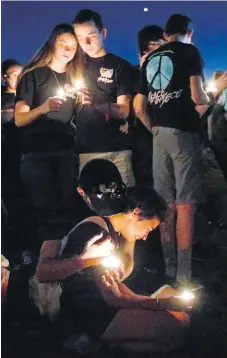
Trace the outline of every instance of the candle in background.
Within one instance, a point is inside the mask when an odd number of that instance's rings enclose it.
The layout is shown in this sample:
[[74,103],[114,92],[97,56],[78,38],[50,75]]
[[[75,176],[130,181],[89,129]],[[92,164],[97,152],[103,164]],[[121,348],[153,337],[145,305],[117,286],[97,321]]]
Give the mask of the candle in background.
[[215,86],[215,82],[214,81],[210,81],[208,84],[207,89],[206,87],[206,92],[210,92],[213,93],[217,92],[217,88]]

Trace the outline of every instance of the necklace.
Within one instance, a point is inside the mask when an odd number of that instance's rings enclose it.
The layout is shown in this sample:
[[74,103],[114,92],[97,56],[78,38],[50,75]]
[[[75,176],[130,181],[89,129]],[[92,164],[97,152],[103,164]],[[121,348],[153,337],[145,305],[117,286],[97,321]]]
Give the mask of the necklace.
[[62,90],[62,88],[58,79],[57,78],[56,74],[55,73],[52,69],[52,68],[49,67],[51,70],[54,76],[56,81],[59,88],[60,89]]

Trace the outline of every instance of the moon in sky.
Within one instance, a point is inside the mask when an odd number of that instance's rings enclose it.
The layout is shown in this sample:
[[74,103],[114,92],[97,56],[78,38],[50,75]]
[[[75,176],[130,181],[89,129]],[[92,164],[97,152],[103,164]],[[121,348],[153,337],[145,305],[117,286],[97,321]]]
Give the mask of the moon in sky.
[[148,8],[144,8],[144,12],[148,12]]

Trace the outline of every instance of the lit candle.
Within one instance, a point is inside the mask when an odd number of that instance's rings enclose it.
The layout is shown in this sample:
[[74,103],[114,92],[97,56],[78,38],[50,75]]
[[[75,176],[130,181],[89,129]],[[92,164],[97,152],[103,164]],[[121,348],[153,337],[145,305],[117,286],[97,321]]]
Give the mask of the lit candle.
[[121,262],[117,257],[112,255],[113,256],[108,256],[103,259],[102,258],[101,264],[106,267],[111,268],[119,268],[121,264]]
[[190,301],[194,299],[195,299],[195,295],[191,292],[187,290],[185,290],[178,296],[175,297],[180,298],[185,301]]
[[84,78],[83,80],[83,78],[80,78],[76,79],[73,83],[73,87],[74,87],[76,91],[80,91],[81,89],[85,88]]
[[217,88],[215,86],[215,82],[211,81],[208,83],[207,89],[206,87],[206,92],[210,92],[214,93],[217,92]]
[[62,88],[58,88],[56,92],[56,96],[54,97],[59,97],[63,99],[64,100],[66,100],[66,93],[64,89]]

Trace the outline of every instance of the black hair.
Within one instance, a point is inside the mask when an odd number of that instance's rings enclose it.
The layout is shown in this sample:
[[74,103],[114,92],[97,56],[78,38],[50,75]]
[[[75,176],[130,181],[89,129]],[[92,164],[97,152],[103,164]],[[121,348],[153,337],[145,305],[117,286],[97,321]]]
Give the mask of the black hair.
[[148,50],[148,46],[150,41],[157,41],[161,39],[164,40],[164,30],[160,27],[156,25],[148,25],[150,26],[146,26],[139,31],[137,41],[138,39],[138,43],[139,51],[141,56]]
[[95,25],[98,29],[100,32],[103,28],[103,22],[102,18],[100,14],[92,10],[87,9],[83,9],[76,15],[72,23],[74,24],[72,25],[79,24],[83,24],[89,22],[94,22]]
[[162,222],[165,218],[167,213],[167,205],[164,199],[160,196],[158,194],[152,187],[148,186],[134,186],[136,187],[129,188],[127,194],[127,199],[125,208],[124,212],[126,213],[135,209],[135,208],[139,208],[141,212],[137,215],[142,219],[149,219],[157,216]]
[[180,14],[174,14],[170,16],[165,27],[165,33],[169,35],[180,34],[180,35],[184,35],[190,30],[192,30],[192,23],[190,18],[184,15]]
[[117,168],[111,161],[103,159],[94,159],[87,163],[82,170],[79,180],[79,184],[88,195],[92,193],[99,193],[100,189],[100,184],[108,186],[113,182],[120,186],[123,182],[120,174]]
[[122,213],[126,213],[137,208],[141,209],[139,216],[142,218],[151,218],[157,215],[162,221],[166,214],[166,203],[156,192],[152,187],[144,186],[138,186],[131,188],[127,188],[123,182],[120,174],[115,164],[110,161],[103,159],[94,159],[87,163],[82,170],[79,180],[79,184],[82,188],[89,199],[93,210],[102,216],[110,216]]
[[11,59],[7,59],[3,61],[1,65],[1,67],[2,75],[6,75],[9,68],[13,66],[22,66],[17,60]]

